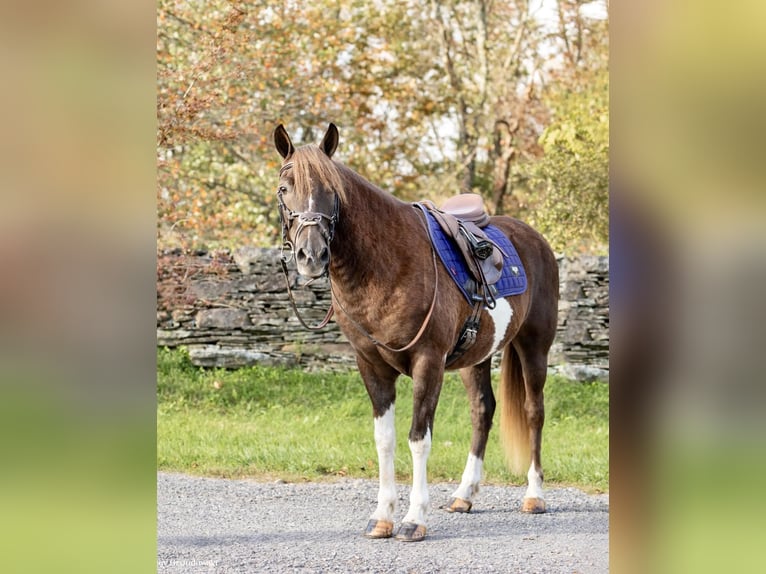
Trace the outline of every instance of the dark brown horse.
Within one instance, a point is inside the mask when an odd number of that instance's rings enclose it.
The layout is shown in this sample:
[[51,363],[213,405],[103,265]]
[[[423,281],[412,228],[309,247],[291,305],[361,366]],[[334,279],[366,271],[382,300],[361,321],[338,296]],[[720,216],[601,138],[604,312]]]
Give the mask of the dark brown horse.
[[[295,148],[282,124],[275,131],[275,147],[284,160],[279,174],[278,195],[286,249],[295,255],[298,273],[313,279],[329,272],[337,321],[356,352],[358,367],[372,403],[375,441],[379,460],[379,500],[363,535],[373,539],[393,536],[396,495],[394,467],[394,409],[397,379],[402,373],[413,379],[414,406],[409,441],[413,462],[413,481],[409,507],[395,537],[409,542],[424,539],[429,501],[426,466],[431,447],[434,417],[445,370],[445,364],[472,309],[442,264],[437,264],[420,211],[371,184],[349,168],[331,159],[339,143],[338,129],[331,123],[320,145]],[[557,263],[551,249],[541,235],[526,224],[508,217],[492,217],[490,222],[509,237],[517,249],[527,274],[528,288],[523,294],[498,299],[493,309],[483,308],[477,340],[449,369],[458,369],[470,400],[473,433],[465,471],[447,509],[452,512],[469,512],[479,488],[486,445],[496,405],[491,384],[491,357],[503,348],[500,388],[502,437],[512,470],[518,474],[527,469],[528,487],[520,509],[535,514],[546,511],[542,493],[541,436],[544,419],[543,388],[546,379],[547,355],[556,331],[559,284]]]

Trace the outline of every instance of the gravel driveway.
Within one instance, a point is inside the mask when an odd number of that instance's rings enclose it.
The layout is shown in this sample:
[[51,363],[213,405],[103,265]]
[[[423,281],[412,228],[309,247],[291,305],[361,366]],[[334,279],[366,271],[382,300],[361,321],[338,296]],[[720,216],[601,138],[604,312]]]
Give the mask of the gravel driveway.
[[[427,539],[419,543],[404,543],[393,540],[367,540],[360,535],[376,503],[377,481],[347,479],[332,483],[291,484],[204,478],[158,473],[158,573],[359,572],[423,573],[442,572],[604,573],[608,571],[608,495],[588,495],[574,488],[546,488],[547,514],[525,515],[518,512],[524,487],[484,486],[476,499],[471,514],[450,514],[437,508],[447,501],[455,484],[430,484],[431,504]],[[399,500],[396,517],[400,521],[407,509],[409,485],[398,484]]]

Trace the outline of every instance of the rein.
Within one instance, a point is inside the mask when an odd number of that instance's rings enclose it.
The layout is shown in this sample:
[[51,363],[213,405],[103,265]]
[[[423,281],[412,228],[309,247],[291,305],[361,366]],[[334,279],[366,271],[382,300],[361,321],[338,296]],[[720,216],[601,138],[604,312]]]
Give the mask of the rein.
[[322,329],[328,324],[334,313],[334,308],[332,302],[323,320],[316,325],[308,325],[301,316],[298,310],[290,284],[287,266],[289,259],[285,259],[284,254],[280,259],[285,280],[286,287],[291,305],[296,316],[299,321],[304,328],[314,331]]

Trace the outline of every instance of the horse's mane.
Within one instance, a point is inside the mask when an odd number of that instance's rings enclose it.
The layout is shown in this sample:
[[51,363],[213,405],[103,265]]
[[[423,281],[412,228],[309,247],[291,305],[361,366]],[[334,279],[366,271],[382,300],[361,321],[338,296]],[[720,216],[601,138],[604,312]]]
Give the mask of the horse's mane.
[[342,202],[346,199],[346,178],[341,170],[341,166],[326,155],[318,146],[310,144],[296,149],[291,159],[293,163],[294,191],[299,197],[308,197],[312,190],[312,178],[316,176],[325,188],[334,190]]

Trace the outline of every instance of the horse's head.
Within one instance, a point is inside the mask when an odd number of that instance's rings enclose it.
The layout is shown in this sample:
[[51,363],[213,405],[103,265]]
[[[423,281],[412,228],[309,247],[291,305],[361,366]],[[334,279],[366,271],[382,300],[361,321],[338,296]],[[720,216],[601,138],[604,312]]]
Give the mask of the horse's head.
[[274,136],[275,147],[284,160],[280,170],[277,195],[282,226],[283,249],[287,249],[295,255],[298,272],[302,275],[313,278],[319,277],[328,271],[330,259],[330,246],[339,214],[339,196],[343,191],[342,180],[336,166],[330,159],[337,147],[339,137],[337,127],[331,123],[319,147],[310,145],[295,149],[287,132],[281,124],[276,128]]

